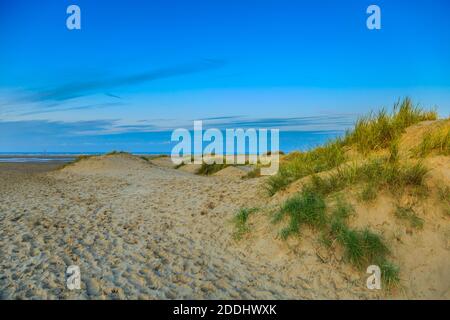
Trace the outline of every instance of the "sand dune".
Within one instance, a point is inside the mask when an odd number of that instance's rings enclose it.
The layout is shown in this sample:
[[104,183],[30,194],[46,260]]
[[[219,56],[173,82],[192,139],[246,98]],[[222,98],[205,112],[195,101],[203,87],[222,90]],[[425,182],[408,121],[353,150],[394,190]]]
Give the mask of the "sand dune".
[[[56,171],[22,175],[1,171],[0,204],[0,293],[3,299],[271,299],[449,298],[450,242],[449,220],[438,212],[423,213],[426,221],[424,231],[412,234],[404,227],[398,227],[389,215],[390,196],[380,197],[377,203],[357,210],[368,213],[351,222],[356,225],[370,224],[382,232],[394,243],[394,254],[404,270],[404,287],[394,292],[373,291],[366,289],[366,275],[341,262],[341,253],[323,252],[311,230],[305,229],[300,240],[281,241],[264,213],[256,215],[250,221],[253,231],[240,241],[234,240],[231,219],[240,207],[278,206],[284,197],[280,194],[270,199],[264,189],[266,178],[242,179],[231,166],[219,174],[207,177],[194,174],[188,170],[177,170],[165,159],[144,160],[131,155],[121,154],[88,158]],[[71,264],[80,266],[82,279],[81,290],[66,290],[65,270]],[[445,169],[434,173],[441,179],[448,177],[448,158],[433,157],[429,162]]]
[[[144,299],[207,298],[326,298],[343,297],[362,298],[367,295],[366,290],[346,285],[344,274],[330,276],[330,268],[324,265],[318,267],[314,252],[307,254],[309,260],[314,259],[314,264],[306,267],[303,261],[292,259],[282,250],[275,256],[262,255],[262,250],[251,250],[233,240],[230,220],[238,208],[244,205],[259,205],[262,179],[243,180],[221,176],[204,177],[152,164],[133,156],[117,155],[87,159],[59,171],[23,177],[6,177],[1,186],[1,203],[0,255],[9,258],[1,261],[0,291],[4,299],[27,298],[67,299],[78,298],[111,299],[140,298]],[[65,269],[72,264],[80,265],[82,277],[82,290],[70,291],[65,288]],[[268,250],[275,250],[272,244]]]

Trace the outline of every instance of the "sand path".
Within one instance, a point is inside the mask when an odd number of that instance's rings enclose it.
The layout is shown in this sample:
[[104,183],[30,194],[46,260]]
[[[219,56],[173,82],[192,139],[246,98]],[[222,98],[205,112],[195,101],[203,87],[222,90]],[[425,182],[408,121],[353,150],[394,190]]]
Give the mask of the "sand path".
[[[368,292],[345,282],[345,275],[330,271],[331,266],[320,263],[314,252],[306,252],[303,260],[293,259],[285,254],[270,256],[270,252],[278,249],[236,243],[232,236],[233,229],[230,220],[240,207],[257,205],[261,200],[261,179],[244,180],[231,177],[203,177],[173,169],[154,165],[139,159],[124,156],[90,159],[58,171],[21,178],[5,176],[1,185],[0,208],[0,293],[2,299],[33,298],[58,299],[264,299],[360,298],[368,297]],[[81,268],[82,288],[77,291],[67,290],[65,284],[65,269],[74,263]]]

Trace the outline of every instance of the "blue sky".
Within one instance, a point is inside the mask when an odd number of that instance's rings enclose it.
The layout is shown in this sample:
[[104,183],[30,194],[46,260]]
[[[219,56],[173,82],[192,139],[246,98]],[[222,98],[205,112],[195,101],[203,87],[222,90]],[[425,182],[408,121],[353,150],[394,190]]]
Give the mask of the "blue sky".
[[[11,1],[0,0],[0,152],[31,151],[105,151],[113,149],[158,152],[169,148],[168,140],[170,129],[181,127],[191,128],[193,120],[205,119],[205,124],[214,127],[274,127],[291,132],[302,131],[304,137],[316,136],[318,141],[349,127],[358,115],[384,106],[389,108],[401,97],[410,96],[423,106],[437,106],[442,117],[450,114],[450,5],[447,0],[393,1],[366,0],[228,1],[188,1],[184,0],[140,1],[71,0]],[[371,4],[380,5],[382,15],[382,29],[374,31],[366,29],[366,8]],[[76,3],[81,9],[81,30],[67,30],[66,25],[66,7]]]

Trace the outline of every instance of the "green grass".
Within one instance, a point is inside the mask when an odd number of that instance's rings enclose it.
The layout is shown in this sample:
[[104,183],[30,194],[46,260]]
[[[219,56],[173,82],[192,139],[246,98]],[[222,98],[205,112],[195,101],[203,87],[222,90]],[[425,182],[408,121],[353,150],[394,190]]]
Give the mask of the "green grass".
[[399,140],[397,139],[393,141],[392,140],[389,146],[389,156],[388,161],[391,163],[398,163],[399,161]]
[[321,235],[320,240],[326,247],[331,247],[332,243],[337,239],[335,235],[339,233],[346,228],[346,222],[350,215],[354,213],[353,207],[349,204],[343,201],[342,199],[338,198],[335,206],[332,212],[330,217],[328,219],[328,226],[323,230]]
[[424,110],[418,106],[414,106],[410,99],[406,98],[400,103],[395,104],[392,113],[388,113],[385,108],[377,113],[372,113],[358,119],[353,130],[348,132],[344,140],[345,144],[350,145],[355,145],[358,151],[364,154],[367,154],[372,151],[388,148],[391,143],[397,139],[404,131],[408,127],[419,122],[427,120],[437,120],[437,112]]
[[363,259],[363,255],[364,255],[362,243],[360,236],[358,232],[350,229],[344,225],[338,224],[337,227],[335,223],[333,230],[336,234],[336,238],[340,244],[344,247],[346,259],[356,266],[361,267],[361,262]]
[[[390,153],[389,162],[393,163],[397,163],[399,158],[398,147],[398,141],[401,135],[407,127],[422,121],[438,119],[436,111],[429,111],[413,105],[410,99],[406,98],[394,106],[393,110],[390,114],[384,109],[375,114],[372,113],[358,119],[353,130],[347,132],[343,139],[339,138],[329,142],[325,145],[304,153],[298,152],[294,152],[286,156],[280,166],[278,174],[269,178],[266,187],[270,195],[274,195],[277,192],[284,189],[293,182],[306,176],[337,168],[344,163],[347,159],[345,152],[345,147],[350,147],[354,146],[362,154],[367,155],[371,152],[383,149],[389,149]],[[447,150],[448,146],[448,136],[438,138],[438,144],[441,149]]]
[[439,200],[441,200],[444,207],[444,212],[448,215],[450,216],[450,188],[449,186],[445,186],[443,187],[438,187],[438,194]]
[[243,178],[245,179],[249,179],[256,178],[261,176],[261,168],[257,167],[258,168],[255,168],[247,173]]
[[358,268],[362,268],[371,264],[378,264],[384,261],[389,251],[382,238],[368,229],[367,228],[362,230],[354,229],[349,228],[343,220],[334,220],[331,225],[330,234],[328,237],[332,239],[336,239],[339,244],[341,244],[344,249],[346,259],[352,264]]
[[197,174],[202,175],[211,175],[229,166],[229,164],[224,163],[220,164],[216,163],[208,164],[204,162],[203,162],[200,168],[197,172]]
[[[320,236],[319,241],[325,246],[330,249],[335,242],[344,249],[345,260],[360,270],[364,269],[368,266],[373,264],[379,266],[382,271],[382,277],[386,287],[391,288],[399,283],[399,268],[387,260],[390,251],[388,247],[381,236],[373,232],[367,228],[361,229],[353,229],[348,226],[348,219],[354,212],[354,208],[340,198],[337,198],[330,214],[327,214],[327,208],[323,195],[312,191],[306,188],[306,189],[287,200],[283,204],[273,217],[273,223],[279,223],[287,218],[288,222],[287,226],[281,229],[279,235],[284,241],[293,235],[298,234],[302,225],[308,225],[320,231]],[[237,234],[242,234],[248,231],[246,224],[249,214],[245,209],[239,212],[235,219],[237,227]]]
[[399,270],[391,263],[387,261],[389,250],[382,237],[366,228],[361,230],[349,228],[347,224],[348,219],[353,213],[355,209],[350,205],[339,198],[328,220],[328,225],[323,231],[321,237],[321,241],[325,246],[330,247],[332,243],[337,242],[343,247],[346,260],[356,267],[362,269],[372,264],[380,265],[382,272],[385,276],[384,280],[386,286],[392,286],[398,282],[398,276]]
[[413,150],[413,154],[418,157],[424,157],[430,154],[435,150],[437,154],[449,156],[450,154],[450,126],[447,125],[437,129],[427,132],[424,136],[422,141],[419,146],[418,146]]
[[365,185],[360,196],[363,200],[373,200],[382,187],[386,187],[396,193],[401,192],[407,187],[425,188],[424,182],[424,178],[428,170],[421,162],[400,164],[395,162],[390,162],[388,158],[373,158],[366,163],[361,165],[354,164],[341,167],[337,169],[335,173],[332,173],[324,177],[313,175],[310,181],[305,187],[314,192],[321,194],[325,196],[342,190],[347,187],[358,184]]
[[[368,229],[355,229],[348,226],[348,218],[352,213],[353,208],[344,202],[338,200],[331,213],[327,215],[326,200],[331,195],[351,187],[361,187],[359,194],[361,201],[373,201],[381,190],[388,190],[397,196],[406,190],[411,190],[426,194],[425,176],[429,170],[419,161],[400,161],[399,141],[406,128],[422,121],[437,119],[437,112],[422,109],[414,104],[407,98],[393,106],[392,113],[383,109],[377,113],[372,113],[358,119],[353,130],[347,132],[343,138],[334,140],[323,146],[304,153],[294,152],[283,158],[277,175],[270,177],[266,186],[270,196],[284,189],[293,182],[304,177],[310,176],[303,186],[302,191],[286,201],[272,218],[274,223],[287,220],[287,226],[280,230],[281,238],[286,239],[294,234],[298,234],[302,225],[309,225],[321,231],[320,241],[329,248],[335,243],[343,247],[346,260],[360,269],[371,264],[379,265],[382,271],[383,282],[389,288],[399,283],[399,268],[387,260],[389,249],[381,236]],[[448,133],[444,132],[438,136],[425,139],[424,153],[437,149],[442,151],[448,149]],[[417,228],[424,222],[412,212],[402,212],[401,218],[407,219]],[[366,158],[360,162],[346,163],[349,159],[346,152],[354,150]],[[376,156],[378,150],[389,150],[389,156]]]
[[439,199],[443,201],[448,202],[450,203],[450,188],[449,186],[445,186],[443,187],[438,187],[438,193]]
[[236,240],[240,240],[243,236],[245,234],[250,231],[250,229],[247,222],[250,215],[258,210],[257,208],[241,208],[236,214],[233,219],[234,227],[235,225],[235,230],[233,234],[233,236]]
[[284,189],[291,183],[303,177],[331,169],[343,163],[346,159],[341,139],[337,139],[326,144],[325,146],[319,147],[311,151],[303,153],[297,152],[287,156],[286,161],[280,164],[279,172],[275,175],[270,177],[268,181],[267,189],[270,195],[272,195],[279,191]]
[[281,221],[286,215],[289,219],[288,226],[282,229],[280,235],[282,239],[287,239],[289,236],[299,232],[299,229],[302,224],[306,224],[318,228],[324,227],[327,221],[325,208],[325,203],[322,197],[319,195],[305,191],[287,200],[276,214],[273,221],[276,222]]
[[404,207],[398,206],[395,212],[395,216],[399,219],[404,220],[408,222],[412,228],[422,229],[423,227],[424,222],[422,218],[421,218],[416,214],[412,208],[408,207]]
[[[223,159],[222,163],[216,163],[216,161],[212,162],[214,163],[209,163],[203,162],[200,168],[197,172],[197,174],[202,175],[211,175],[217,172],[230,166],[236,167],[250,165],[250,160],[247,158],[243,164],[241,164],[227,163],[227,160],[231,160],[226,158],[228,157],[223,157]],[[260,175],[260,167],[258,167],[248,173],[243,177],[246,178],[251,178],[256,177]],[[256,165],[260,165],[259,160]],[[231,162],[235,162],[232,159]]]
[[361,269],[371,264],[380,264],[384,263],[389,252],[389,250],[382,237],[366,228],[361,230],[349,228],[346,221],[354,209],[348,204],[342,203],[338,203],[330,218],[330,223],[327,230],[323,233],[322,238],[327,239],[327,243],[332,243],[336,240],[344,249],[345,257],[348,262]]
[[354,212],[354,207],[344,201],[340,198],[338,198],[336,202],[336,205],[332,213],[331,218],[335,220],[339,220],[346,221]]
[[110,156],[108,155],[113,155],[128,154],[128,155],[131,153],[123,151],[118,151],[114,150],[112,151],[105,154],[105,155]]
[[399,275],[400,271],[399,267],[388,261],[383,261],[380,266],[381,271],[381,275],[382,281],[387,290],[389,290],[399,285],[400,280]]
[[363,188],[359,196],[360,200],[361,200],[364,202],[370,202],[376,199],[376,198],[378,194],[378,186],[371,182],[368,182]]
[[390,287],[398,283],[398,279],[399,269],[386,259],[389,254],[389,250],[382,237],[366,228],[361,230],[348,227],[347,222],[348,218],[354,213],[353,207],[349,204],[338,198],[334,207],[330,215],[326,215],[324,199],[316,194],[305,191],[290,199],[288,199],[274,217],[275,222],[282,220],[286,215],[290,218],[288,226],[281,230],[280,235],[282,239],[287,239],[291,234],[298,233],[300,226],[304,223],[321,230],[320,242],[329,248],[336,242],[344,248],[345,259],[354,266],[361,270],[372,264],[379,265],[384,275],[384,282],[386,286]]

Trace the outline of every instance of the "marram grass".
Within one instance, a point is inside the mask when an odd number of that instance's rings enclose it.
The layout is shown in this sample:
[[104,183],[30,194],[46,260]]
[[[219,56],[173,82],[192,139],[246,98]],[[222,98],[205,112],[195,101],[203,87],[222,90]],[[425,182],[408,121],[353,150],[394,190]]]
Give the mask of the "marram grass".
[[[384,109],[375,114],[373,113],[358,119],[353,129],[347,132],[343,138],[338,138],[320,147],[307,152],[294,152],[286,156],[281,164],[277,175],[270,177],[267,184],[268,193],[272,195],[279,191],[284,189],[293,182],[304,177],[333,169],[338,168],[348,160],[345,152],[347,148],[354,148],[362,154],[367,156],[372,152],[384,149],[389,149],[391,155],[389,161],[393,163],[398,162],[398,139],[407,127],[422,121],[429,120],[437,120],[437,113],[433,110],[426,110],[414,105],[410,99],[406,98],[402,102],[395,105],[391,114]],[[448,152],[448,135],[441,135],[438,137],[429,138],[427,145],[437,146],[444,152]]]
[[414,155],[418,157],[424,157],[434,152],[440,155],[450,156],[450,125],[446,125],[438,128],[434,130],[431,130],[425,134],[422,141],[418,147],[413,150]]

